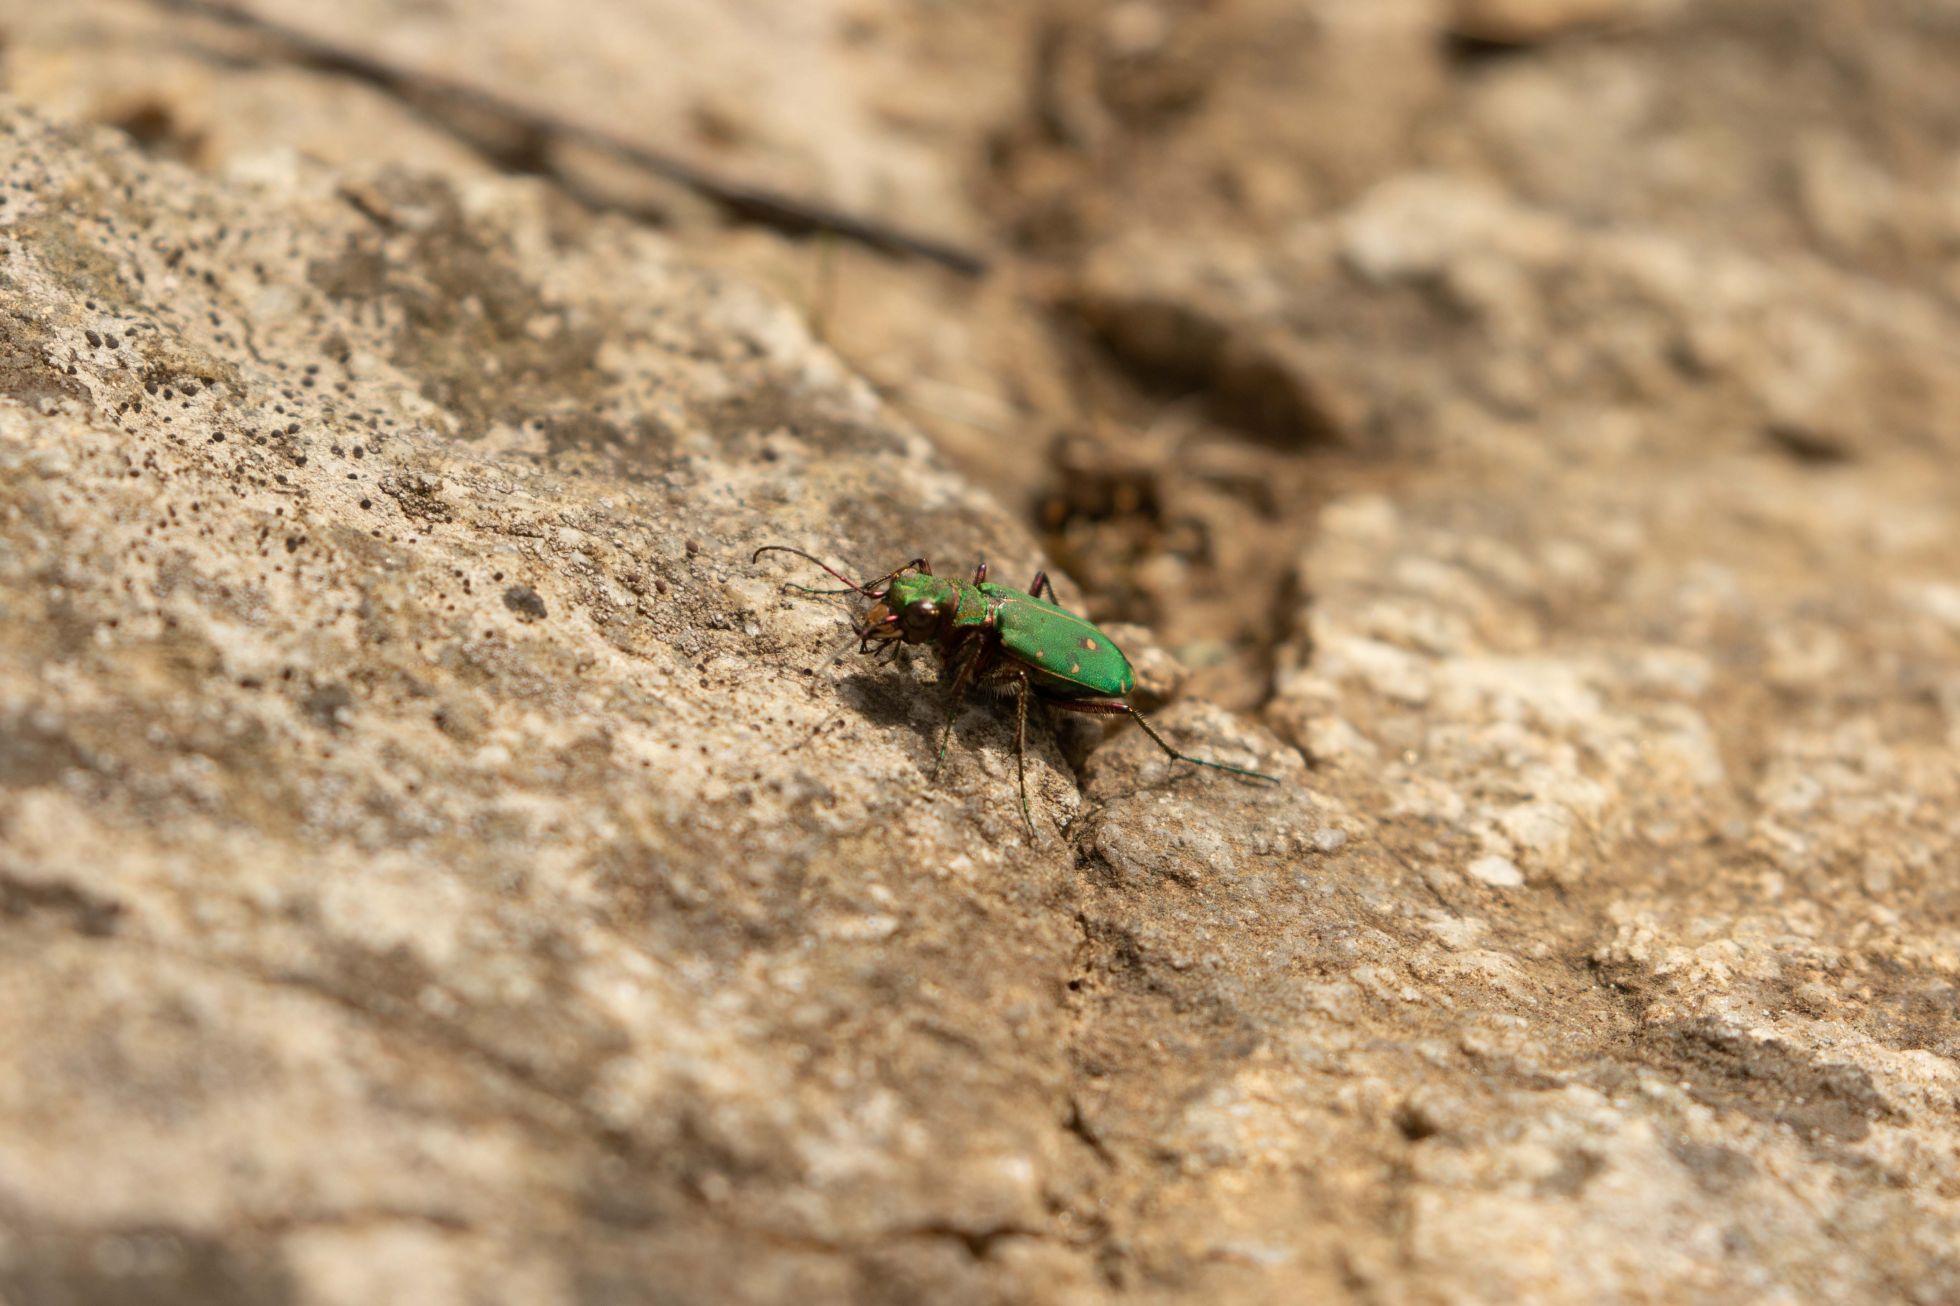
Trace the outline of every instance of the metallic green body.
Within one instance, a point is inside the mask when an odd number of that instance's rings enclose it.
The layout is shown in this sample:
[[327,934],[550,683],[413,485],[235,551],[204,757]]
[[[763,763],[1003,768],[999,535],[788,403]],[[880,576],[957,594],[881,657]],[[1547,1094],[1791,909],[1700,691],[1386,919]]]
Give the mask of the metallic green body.
[[1053,697],[1116,698],[1128,695],[1135,686],[1134,671],[1124,654],[1098,626],[1048,600],[992,581],[975,584],[927,574],[909,574],[892,578],[887,601],[895,611],[928,600],[942,610],[953,608],[955,627],[995,629],[1004,652],[1028,668],[1036,685]]
[[1093,623],[1048,601],[1008,587],[985,583],[978,587],[995,606],[995,622],[1004,649],[1033,671],[1037,683],[1052,694],[1075,697],[1124,697],[1133,690],[1135,682],[1132,666],[1117,645]]

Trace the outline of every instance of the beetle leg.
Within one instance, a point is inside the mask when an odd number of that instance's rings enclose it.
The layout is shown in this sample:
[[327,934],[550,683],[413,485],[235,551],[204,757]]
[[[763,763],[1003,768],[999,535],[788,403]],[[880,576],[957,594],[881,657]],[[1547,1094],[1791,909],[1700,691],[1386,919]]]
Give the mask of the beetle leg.
[[969,641],[955,656],[958,660],[951,689],[947,712],[933,773],[936,777],[949,749],[955,721],[968,688],[980,663],[980,646]]
[[1275,784],[1281,783],[1276,777],[1249,769],[1200,758],[1181,752],[1171,746],[1146,719],[1125,701],[1072,699],[1057,696],[1046,699],[1056,709],[1086,715],[1122,715],[1133,719],[1156,744],[1171,758],[1253,779]]
[[1045,589],[1051,602],[1056,602],[1054,587],[1045,569],[1037,572],[1027,591],[1031,597],[1040,599]]
[[1009,660],[984,671],[984,682],[990,684],[1011,684],[1016,694],[1016,733],[1015,740],[1020,804],[1031,842],[1039,839],[1032,818],[1026,783],[1026,736],[1029,699],[1039,696],[1027,667],[1017,661]]
[[1017,665],[1012,674],[1017,690],[1016,750],[1021,809],[1031,842],[1037,838],[1030,811],[1026,783],[1025,744],[1028,703],[1031,693],[1030,678],[1026,668]]

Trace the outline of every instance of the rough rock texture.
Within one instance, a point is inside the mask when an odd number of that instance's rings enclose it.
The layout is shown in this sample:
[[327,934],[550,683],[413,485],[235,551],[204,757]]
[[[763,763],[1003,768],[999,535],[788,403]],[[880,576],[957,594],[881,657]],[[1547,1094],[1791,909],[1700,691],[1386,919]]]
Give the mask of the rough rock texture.
[[[6,1201],[34,1234],[8,1270],[15,1282],[98,1272],[88,1248],[105,1230],[173,1236],[331,1299],[375,1300],[357,1274],[431,1275],[468,1293],[597,1292],[612,1281],[768,1298],[791,1287],[845,1294],[872,1259],[955,1283],[990,1269],[966,1244],[1048,1227],[1047,1186],[1085,1163],[1066,1125],[1067,1018],[1057,998],[1082,936],[1065,904],[1074,863],[1052,820],[1075,809],[1072,778],[1046,748],[1032,762],[1048,838],[1024,848],[995,716],[977,710],[938,802],[921,801],[938,704],[903,675],[810,676],[845,622],[835,604],[786,600],[746,551],[785,538],[866,560],[891,537],[1024,564],[1013,526],[947,475],[774,303],[678,266],[658,238],[561,210],[535,185],[379,178],[358,185],[306,168],[210,188],[117,142],[7,116],[6,719],[7,1041],[23,1059],[7,1100]],[[1305,823],[1304,798],[1267,800]]]
[[[1960,506],[1960,194],[1941,64],[1951,7],[1757,4],[1003,5],[986,68],[1032,66],[1019,109],[978,96],[924,155],[812,111],[807,140],[880,169],[990,178],[954,198],[1012,254],[983,286],[847,248],[828,255],[686,214],[664,235],[521,177],[370,82],[274,61],[252,34],[93,0],[1,15],[9,85],[53,110],[0,105],[0,896],[0,1301],[38,1302],[1947,1301],[1960,1298]],[[872,572],[918,553],[1019,578],[1057,555],[1065,598],[1111,620],[1167,730],[1197,750],[1282,776],[1276,790],[1173,766],[1135,732],[1037,727],[1028,759],[1039,833],[1020,826],[1009,713],[976,699],[935,781],[942,703],[925,662],[830,664],[849,605],[782,591],[813,570],[751,549],[778,541]],[[479,24],[434,6],[344,37],[492,86],[540,11],[512,3]],[[683,85],[648,89],[648,139],[697,113]],[[1527,34],[1466,31],[1471,12],[1562,15]],[[760,152],[761,170],[833,203],[855,195]],[[1496,59],[1448,37],[1547,42]],[[892,40],[933,7],[880,6]],[[845,86],[850,54],[796,85]]]

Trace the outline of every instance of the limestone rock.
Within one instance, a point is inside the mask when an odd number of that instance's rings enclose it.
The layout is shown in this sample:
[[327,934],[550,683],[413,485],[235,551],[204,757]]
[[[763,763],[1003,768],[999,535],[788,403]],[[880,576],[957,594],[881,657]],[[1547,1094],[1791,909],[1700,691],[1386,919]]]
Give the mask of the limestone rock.
[[[1696,5],[1654,28],[1452,63],[1442,4],[1111,6],[1047,27],[970,5],[961,21],[1000,24],[984,59],[1048,61],[986,176],[1008,190],[1052,168],[1113,219],[1079,271],[1008,196],[958,198],[1059,260],[971,290],[882,263],[859,311],[884,385],[942,365],[989,443],[950,465],[781,301],[712,266],[758,268],[705,223],[661,235],[498,166],[322,68],[262,67],[201,22],[79,56],[138,7],[82,0],[8,15],[8,84],[128,136],[0,107],[0,1028],[0,1299],[216,1302],[1948,1300],[1957,1298],[1953,866],[1960,857],[1960,522],[1952,478],[1957,390],[1946,36],[1927,7]],[[755,546],[805,546],[857,575],[921,554],[1013,578],[1080,556],[1066,589],[1142,662],[1160,729],[1187,750],[1278,776],[1277,788],[1174,765],[1134,729],[1031,728],[1035,840],[1020,828],[1010,711],[976,696],[935,779],[943,704],[924,661],[831,664],[851,603],[783,591],[814,571]],[[487,85],[544,51],[552,86],[593,67],[574,39],[496,43],[544,13],[520,4],[472,22],[429,6],[361,47]],[[953,167],[937,152],[839,109],[785,146],[765,95],[751,136],[733,113],[700,117],[724,161],[862,156],[838,189]],[[701,78],[620,92],[651,67],[624,41],[579,106],[688,106]],[[828,42],[795,80],[820,106],[863,105],[854,53]],[[974,479],[1060,507],[1050,560]],[[1115,355],[1057,349],[1018,395],[1005,360],[1089,322]],[[861,5],[803,16],[878,47],[913,11]],[[259,13],[328,24],[369,11],[264,4]]]
[[1051,1277],[971,1249],[1023,1242],[1086,1273],[1092,1254],[1056,1225],[1055,1196],[1100,1164],[1069,1129],[1067,1018],[1057,1000],[1079,947],[1063,824],[1078,808],[1074,781],[1041,731],[1028,767],[1044,836],[1027,845],[1014,800],[1010,717],[975,703],[938,789],[926,780],[941,702],[916,672],[822,667],[848,620],[839,604],[783,594],[784,567],[748,562],[757,544],[788,540],[869,570],[892,548],[1029,566],[1025,537],[951,475],[772,300],[684,265],[658,237],[560,207],[536,184],[343,174],[298,164],[215,185],[144,157],[111,133],[56,127],[11,106],[4,120],[5,405],[0,407],[0,823],[8,948],[1,1020],[19,1061],[0,1101],[0,1184],[13,1228],[0,1278],[10,1295],[48,1291],[263,1298],[556,1301],[644,1285],[705,1298],[852,1297],[896,1274],[962,1293]]

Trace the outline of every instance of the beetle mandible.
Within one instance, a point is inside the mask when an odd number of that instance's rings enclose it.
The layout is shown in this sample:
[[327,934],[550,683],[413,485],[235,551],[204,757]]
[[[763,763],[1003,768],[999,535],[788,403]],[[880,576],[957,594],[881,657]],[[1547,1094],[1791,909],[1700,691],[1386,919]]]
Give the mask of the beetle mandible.
[[1007,687],[1016,695],[1016,752],[1022,813],[1031,838],[1036,837],[1026,790],[1025,745],[1028,703],[1031,697],[1062,711],[1094,716],[1127,716],[1173,759],[1276,785],[1277,778],[1258,771],[1193,756],[1177,750],[1127,701],[1135,686],[1133,667],[1115,642],[1090,621],[1058,605],[1046,571],[1038,572],[1025,591],[988,581],[986,562],[978,563],[971,583],[936,575],[922,556],[870,582],[855,582],[814,555],[787,545],[770,545],[755,550],[751,566],[766,552],[785,552],[814,563],[848,587],[839,591],[790,586],[807,594],[860,594],[874,602],[854,632],[861,653],[888,649],[894,657],[903,644],[934,644],[951,679],[951,692],[936,761],[943,764],[958,711],[967,691],[976,684]]

